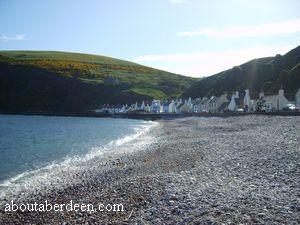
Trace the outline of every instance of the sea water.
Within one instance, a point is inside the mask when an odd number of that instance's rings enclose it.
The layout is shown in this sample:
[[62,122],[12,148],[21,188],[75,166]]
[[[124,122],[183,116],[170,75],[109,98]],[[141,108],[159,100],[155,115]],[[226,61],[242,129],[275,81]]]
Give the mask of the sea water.
[[0,115],[0,190],[8,189],[12,186],[32,180],[36,177],[47,176],[59,169],[67,170],[70,167],[79,162],[83,164],[96,157],[101,157],[102,151],[117,151],[117,146],[121,146],[127,142],[132,141],[155,125],[154,122],[128,119],[101,118],[38,116],[30,116]]

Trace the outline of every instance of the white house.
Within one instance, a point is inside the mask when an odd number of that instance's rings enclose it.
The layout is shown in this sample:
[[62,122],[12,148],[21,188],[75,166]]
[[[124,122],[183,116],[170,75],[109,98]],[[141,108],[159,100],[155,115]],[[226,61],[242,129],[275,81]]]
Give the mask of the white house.
[[218,98],[219,97],[213,96],[209,99],[208,104],[208,112],[213,113],[215,112],[216,108],[216,102]]
[[180,113],[179,108],[179,106],[181,106],[183,102],[182,103],[182,99],[180,99],[176,101],[175,106],[176,113]]
[[271,112],[271,111],[282,110],[286,105],[290,103],[285,97],[284,94],[284,90],[281,88],[278,93],[278,95],[271,95],[265,96],[263,97],[264,103],[264,105],[266,109],[266,111]]
[[209,105],[208,102],[209,104],[209,99],[206,98],[208,97],[204,97],[201,102],[200,105],[200,112],[208,112],[209,110]]
[[161,111],[161,107],[160,100],[153,100],[151,106],[151,112],[154,113],[160,113]]
[[215,96],[211,98],[208,104],[209,104],[209,112],[214,113],[220,112],[220,108],[224,103],[228,103],[227,96],[227,94],[224,94],[218,97],[215,97]]
[[245,112],[250,112],[251,102],[250,96],[249,93],[249,89],[247,89],[245,90],[244,103],[244,108]]
[[176,113],[176,105],[174,100],[173,100],[169,103],[168,108],[169,106],[168,112],[171,113]]
[[171,104],[167,101],[165,101],[164,103],[163,101],[162,108],[162,112],[165,113],[169,113],[169,104]]
[[258,110],[258,106],[257,105],[259,100],[255,99],[250,99],[250,107],[248,111],[251,112],[256,112]]
[[235,96],[235,98],[239,98],[239,91],[236,91]]
[[193,106],[191,97],[190,96],[187,102],[188,107],[188,111],[191,113],[193,110]]
[[295,96],[295,106],[298,108],[300,108],[300,88],[299,88]]
[[177,108],[178,112],[181,113],[192,113],[193,109],[192,101],[190,97],[189,99],[184,101],[184,103],[180,104]]
[[145,110],[145,102],[143,100],[140,108],[141,110]]
[[197,98],[195,102],[193,104],[193,110],[191,110],[195,113],[198,113],[202,111],[200,111],[201,105],[201,100],[202,102],[201,98]]
[[185,103],[181,103],[177,108],[177,112],[180,113],[189,113],[189,108],[187,102],[183,102]]
[[145,112],[150,113],[151,111],[151,106],[148,104],[147,104],[144,109]]
[[126,106],[124,104],[120,110],[120,113],[125,113],[126,111]]
[[231,111],[235,111],[236,107],[236,103],[235,99],[236,95],[233,94],[231,97],[231,100],[228,106],[228,110]]

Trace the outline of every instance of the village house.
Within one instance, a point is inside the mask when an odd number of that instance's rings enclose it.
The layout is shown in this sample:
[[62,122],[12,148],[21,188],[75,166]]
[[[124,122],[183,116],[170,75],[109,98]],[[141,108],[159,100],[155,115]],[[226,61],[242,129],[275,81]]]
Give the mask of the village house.
[[256,112],[258,108],[257,105],[258,100],[256,99],[251,99],[250,102],[250,107],[249,112]]
[[174,100],[173,100],[169,103],[168,108],[169,106],[168,112],[171,113],[176,113],[176,105]]
[[244,107],[243,107],[245,111],[246,112],[250,112],[251,104],[250,106],[251,102],[250,104],[251,99],[250,98],[249,89],[246,89],[245,92],[244,100],[243,104],[244,102]]
[[164,101],[162,105],[162,112],[165,113],[169,113],[169,106],[170,102],[166,101]]
[[177,113],[189,113],[189,108],[186,102],[182,103],[177,107]]
[[147,104],[144,109],[144,112],[149,113],[151,112],[151,106],[148,104]]
[[145,109],[145,102],[143,100],[142,103],[140,107],[140,108],[143,112]]
[[198,108],[197,109],[199,113],[205,113],[203,112],[207,113],[208,111],[208,105],[209,99],[206,98],[208,97],[203,97],[202,100],[201,100],[196,103],[198,105],[194,107]]
[[154,113],[160,113],[161,111],[161,105],[160,100],[153,100],[151,106],[151,112]]
[[180,113],[179,110],[179,106],[181,106],[183,102],[182,103],[182,99],[179,99],[179,100],[175,102],[175,111],[176,109],[175,113]]
[[178,109],[178,113],[192,113],[193,111],[193,106],[191,98],[188,98],[190,99],[183,101],[185,102],[181,104],[176,108]]
[[236,109],[236,103],[235,99],[236,95],[234,93],[231,97],[231,100],[228,106],[228,110],[231,111],[235,111]]
[[131,104],[130,106],[126,105],[116,105],[112,106],[107,104],[102,106],[98,109],[95,109],[94,112],[105,113],[125,113],[129,112],[152,113],[222,113],[226,111],[241,111],[248,112],[265,111],[269,112],[281,110],[287,107],[288,104],[295,103],[296,107],[300,109],[300,88],[297,92],[296,95],[292,97],[288,95],[289,99],[284,95],[284,91],[281,87],[277,95],[266,95],[261,91],[259,94],[255,92],[250,92],[248,88],[240,94],[237,90],[232,96],[230,101],[226,94],[219,96],[213,96],[209,98],[205,97],[193,100],[190,98],[187,100],[177,99],[169,101],[153,100],[152,101],[146,100],[140,103]]
[[255,92],[250,93],[249,89],[246,89],[244,94],[243,101],[243,105],[244,106],[240,107],[244,109],[244,112],[256,112],[258,108],[257,105],[260,99],[257,93]]
[[119,112],[121,113],[125,113],[126,111],[126,107],[127,106],[123,105]]
[[202,111],[203,112],[204,112],[208,113],[209,111],[209,103],[210,99],[207,98],[206,97],[202,103],[202,107],[201,105]]
[[245,97],[244,93],[241,93],[240,95],[239,91],[236,91],[235,97],[236,105],[236,109],[239,110],[243,110],[245,109],[244,104],[244,95]]
[[295,105],[299,110],[300,108],[300,88],[299,88],[295,96]]
[[[247,106],[249,109],[250,101],[250,96],[246,97],[249,99],[245,99],[246,94],[247,94],[245,90],[245,95],[241,95],[240,97],[239,91],[236,91],[231,97],[231,99],[229,105],[227,107],[228,110],[230,111],[245,110],[245,101],[246,101],[248,105]],[[249,91],[248,94],[249,96]]]
[[284,90],[281,88],[278,92],[278,94],[276,95],[269,95],[265,96],[263,92],[259,95],[263,96],[264,104],[264,106],[267,112],[269,112],[281,110],[288,104],[290,103],[286,98],[284,95]]
[[197,98],[193,104],[193,112],[196,113],[202,112],[200,110],[201,100],[202,102],[201,98]]
[[210,100],[208,104],[209,110],[208,108],[208,112],[213,113],[221,112],[222,108],[225,108],[221,106],[223,106],[227,103],[229,102],[227,98],[227,94],[224,94],[219,97],[213,96]]
[[209,99],[208,104],[208,112],[211,113],[215,113],[217,109],[216,110],[216,106],[215,102],[217,101],[218,97],[214,96],[213,96]]

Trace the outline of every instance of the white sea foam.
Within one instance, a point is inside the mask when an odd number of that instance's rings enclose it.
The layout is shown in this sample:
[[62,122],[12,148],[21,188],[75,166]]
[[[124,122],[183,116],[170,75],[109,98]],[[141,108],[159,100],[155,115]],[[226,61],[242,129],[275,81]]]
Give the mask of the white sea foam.
[[[133,151],[139,149],[138,145],[150,144],[149,143],[139,142],[132,142],[140,137],[147,134],[150,130],[159,123],[146,120],[143,125],[138,125],[134,127],[134,132],[130,134],[113,141],[106,145],[92,148],[86,155],[82,156],[65,157],[64,161],[54,161],[50,164],[44,167],[30,171],[24,172],[6,180],[0,184],[0,205],[3,199],[18,197],[18,198],[22,195],[26,195],[35,191],[43,189],[43,188],[58,185],[62,187],[70,182],[69,176],[89,167],[91,162],[91,161],[103,158],[108,155],[111,156],[115,154]],[[77,182],[73,178],[72,182]]]

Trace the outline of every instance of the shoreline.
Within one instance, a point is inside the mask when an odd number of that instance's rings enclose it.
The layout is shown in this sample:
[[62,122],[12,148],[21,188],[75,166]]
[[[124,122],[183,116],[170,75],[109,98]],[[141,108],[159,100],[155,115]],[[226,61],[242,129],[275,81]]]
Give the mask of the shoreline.
[[159,113],[124,113],[110,114],[106,113],[86,112],[79,112],[75,113],[65,112],[14,112],[0,113],[0,115],[13,115],[34,116],[50,116],[73,117],[82,117],[105,118],[118,118],[129,119],[152,120],[170,120],[191,117],[203,117],[207,118],[212,117],[217,117],[221,118],[234,117],[254,115],[277,116],[300,116],[300,112],[294,111],[279,111],[277,112],[253,112],[249,113],[245,112],[238,112],[216,113],[189,113],[181,114]]
[[150,132],[155,138],[151,144],[145,148],[108,160],[107,163],[91,169],[96,169],[98,173],[82,173],[78,179],[82,181],[73,186],[68,187],[62,190],[53,190],[50,195],[40,196],[32,196],[38,199],[50,199],[56,202],[67,202],[72,199],[77,201],[97,203],[101,200],[107,202],[124,202],[125,211],[121,213],[92,214],[86,213],[65,212],[53,213],[32,212],[24,213],[5,213],[0,208],[0,222],[6,224],[39,223],[59,224],[112,223],[133,224],[131,223],[170,224],[180,223],[219,224],[225,223],[264,224],[296,224],[300,222],[299,214],[300,206],[296,199],[299,192],[299,169],[300,157],[298,145],[300,141],[298,134],[300,123],[300,117],[274,117],[251,115],[247,116],[222,118],[209,118],[191,117],[174,120],[162,120],[159,125]]
[[[133,131],[120,136],[119,136],[104,144],[97,147],[93,147],[88,151],[85,154],[69,156],[67,155],[60,159],[57,159],[50,161],[46,164],[33,170],[26,170],[4,180],[0,180],[0,207],[6,194],[16,196],[25,190],[25,184],[29,191],[31,192],[24,194],[24,196],[34,192],[39,192],[43,189],[48,189],[50,183],[57,187],[62,185],[67,186],[77,182],[71,182],[66,184],[63,180],[69,178],[68,180],[77,178],[84,173],[88,171],[93,172],[92,170],[97,170],[96,166],[102,165],[106,166],[106,162],[109,161],[114,160],[114,158],[125,156],[132,151],[137,151],[139,144],[131,145],[136,140],[141,138],[138,137],[146,135],[159,124],[157,122],[149,121],[138,121],[138,126],[136,123],[128,123],[135,127]],[[34,188],[35,184],[42,184],[42,187]],[[144,138],[143,144],[150,142]],[[11,191],[4,190],[9,187]],[[47,179],[43,178],[47,175]]]

